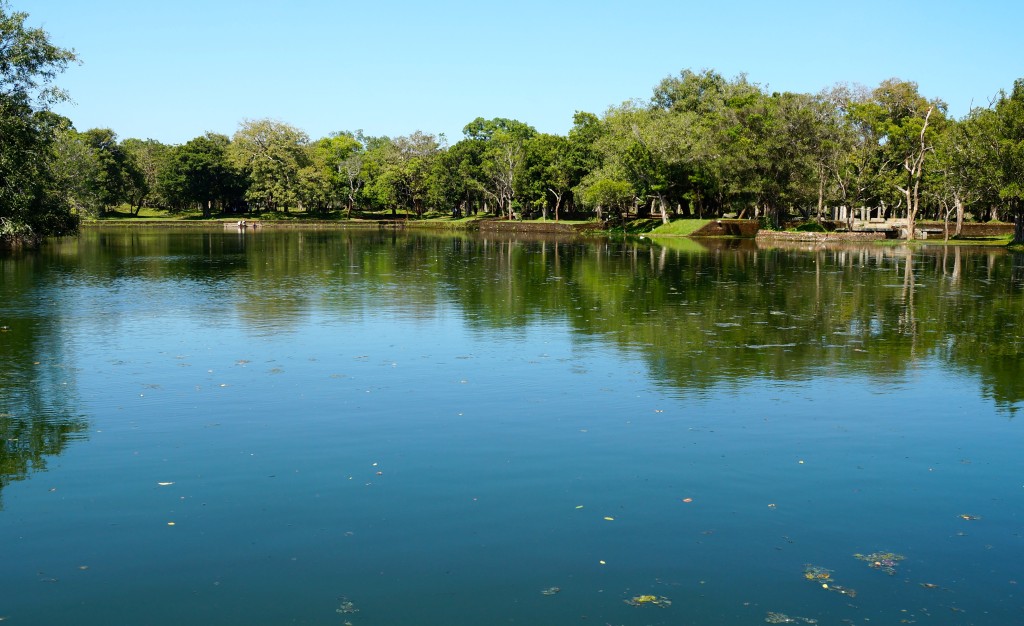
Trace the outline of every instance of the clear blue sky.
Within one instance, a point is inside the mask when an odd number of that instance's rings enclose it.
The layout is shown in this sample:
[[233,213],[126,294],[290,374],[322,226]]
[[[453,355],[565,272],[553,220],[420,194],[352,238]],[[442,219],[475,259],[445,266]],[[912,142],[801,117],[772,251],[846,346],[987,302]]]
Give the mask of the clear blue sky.
[[660,79],[685,69],[712,68],[729,77],[745,72],[750,80],[775,91],[817,92],[839,81],[871,86],[893,76],[918,82],[922,95],[944,99],[957,118],[1024,76],[1024,4],[1015,1],[933,2],[807,2],[636,0],[626,2],[534,0],[494,3],[484,1],[338,0],[178,0],[171,2],[120,0],[11,0],[12,9],[30,12],[29,24],[45,27],[56,44],[75,49],[83,63],[68,70],[58,82],[70,92],[75,103],[57,108],[80,128],[111,127],[121,137],[153,138],[177,144],[208,131],[232,134],[242,120],[269,117],[296,125],[315,139],[333,131],[362,129],[370,135],[401,135],[420,130],[460,140],[462,127],[477,116],[517,118],[545,132],[566,133],[576,109],[599,113],[629,98],[647,98]]

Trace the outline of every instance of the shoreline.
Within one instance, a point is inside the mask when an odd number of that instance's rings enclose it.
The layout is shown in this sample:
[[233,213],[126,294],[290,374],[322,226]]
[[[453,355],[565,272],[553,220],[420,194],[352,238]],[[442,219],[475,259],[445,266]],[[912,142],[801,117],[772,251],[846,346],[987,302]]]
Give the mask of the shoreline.
[[[712,220],[688,234],[658,233],[656,227],[646,231],[625,233],[606,230],[598,222],[511,221],[503,219],[477,219],[454,221],[390,219],[374,220],[272,220],[246,219],[250,229],[256,232],[263,230],[408,229],[443,231],[472,231],[492,233],[563,235],[640,236],[652,239],[750,239],[762,244],[801,244],[824,245],[836,243],[877,243],[886,244],[1007,246],[1010,242],[1004,239],[1013,234],[1013,224],[965,223],[966,237],[945,239],[933,236],[911,241],[897,238],[890,231],[860,232],[834,231],[823,232],[807,231],[775,231],[762,229],[756,220]],[[80,222],[83,229],[237,229],[237,220],[189,220],[156,218],[151,220],[93,220]],[[931,233],[943,225],[927,223]]]

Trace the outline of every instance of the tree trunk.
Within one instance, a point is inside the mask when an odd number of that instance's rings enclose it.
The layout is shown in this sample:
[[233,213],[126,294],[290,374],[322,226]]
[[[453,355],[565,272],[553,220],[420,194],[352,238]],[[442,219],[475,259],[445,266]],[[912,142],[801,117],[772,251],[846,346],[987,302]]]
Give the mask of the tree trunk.
[[923,175],[923,166],[926,154],[931,148],[926,144],[925,135],[934,106],[928,108],[920,134],[920,144],[915,154],[906,158],[904,162],[904,167],[910,177],[905,192],[907,203],[907,240],[915,239],[916,220],[919,208],[920,196],[920,186]]
[[1024,245],[1024,211],[1018,206],[1014,212],[1014,238],[1012,243],[1016,245]]
[[817,204],[817,218],[818,224],[822,222],[824,203],[825,183],[827,172],[823,171],[819,175],[818,203]]
[[948,241],[949,237],[949,219],[951,211],[949,210],[945,201],[940,199],[940,206],[942,211],[943,217],[943,226],[944,242]]
[[960,237],[962,233],[963,222],[965,217],[965,207],[962,199],[958,194],[954,196],[954,200],[956,208],[956,223],[954,235],[956,237]]

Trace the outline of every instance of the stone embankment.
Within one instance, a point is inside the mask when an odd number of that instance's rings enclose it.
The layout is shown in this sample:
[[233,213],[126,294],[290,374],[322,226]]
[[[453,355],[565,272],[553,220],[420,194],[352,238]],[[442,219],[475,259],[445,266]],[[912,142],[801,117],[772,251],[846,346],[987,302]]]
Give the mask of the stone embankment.
[[544,233],[549,234],[577,234],[589,231],[598,231],[602,228],[600,224],[596,222],[577,223],[520,221],[516,220],[480,220],[478,223],[480,232]]
[[805,232],[760,230],[756,235],[757,241],[772,242],[814,242],[818,243],[833,242],[864,241],[877,241],[896,237],[887,237],[887,232]]

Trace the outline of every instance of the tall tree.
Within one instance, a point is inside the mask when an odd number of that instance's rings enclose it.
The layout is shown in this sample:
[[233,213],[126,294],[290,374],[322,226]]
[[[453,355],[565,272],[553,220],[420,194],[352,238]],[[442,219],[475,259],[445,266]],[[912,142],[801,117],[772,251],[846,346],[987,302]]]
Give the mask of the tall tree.
[[994,106],[995,115],[998,122],[998,158],[1001,171],[999,191],[1000,198],[1008,204],[1015,226],[1013,243],[1024,244],[1024,78],[1018,78],[1009,94],[1002,93]]
[[478,117],[463,128],[465,139],[478,142],[482,149],[481,169],[484,192],[495,201],[498,211],[510,219],[514,216],[517,204],[516,187],[525,158],[525,142],[536,134],[536,129],[520,121],[504,118],[494,118],[489,120]]
[[267,119],[244,121],[233,137],[229,153],[233,164],[248,175],[250,183],[246,196],[257,207],[272,210],[283,209],[286,213],[291,208],[299,205],[301,191],[299,171],[309,165],[309,155],[306,149],[309,139],[305,132],[283,122]]
[[56,163],[54,147],[58,133],[69,124],[64,119],[49,113],[48,106],[65,98],[64,92],[52,87],[52,80],[76,59],[74,52],[52,44],[46,31],[26,25],[27,13],[12,11],[5,0],[0,0],[0,245],[14,245],[37,240],[44,236],[72,231],[78,226],[66,198],[55,185],[53,169]]
[[886,162],[896,165],[891,172],[891,183],[901,196],[907,220],[907,239],[915,238],[916,222],[920,208],[921,186],[924,179],[926,160],[934,150],[935,140],[944,121],[946,106],[941,100],[928,100],[919,94],[917,83],[892,78],[884,81],[872,93],[872,100],[860,105],[862,115],[871,123],[879,137],[880,150],[886,155]]
[[154,139],[143,140],[134,138],[128,138],[121,141],[121,148],[128,154],[141,174],[144,186],[132,188],[135,194],[132,199],[136,215],[143,205],[154,207],[166,206],[167,202],[159,195],[159,176],[162,169],[166,167],[166,163],[170,153],[170,147]]
[[96,166],[93,170],[95,176],[90,182],[94,189],[95,196],[100,202],[99,208],[101,214],[109,208],[144,197],[146,190],[144,176],[129,153],[118,143],[116,133],[108,128],[93,128],[79,134],[79,138],[86,148]]
[[410,135],[393,138],[383,138],[369,142],[365,163],[367,178],[366,191],[379,207],[391,209],[393,216],[399,208],[412,211],[421,217],[427,208],[431,194],[431,178],[435,160],[442,147],[434,135],[417,131]]
[[207,133],[171,150],[159,179],[161,194],[168,198],[174,207],[181,208],[198,206],[206,217],[210,217],[216,207],[221,210],[241,207],[245,190],[244,174],[232,164],[229,154],[231,141],[226,135]]

